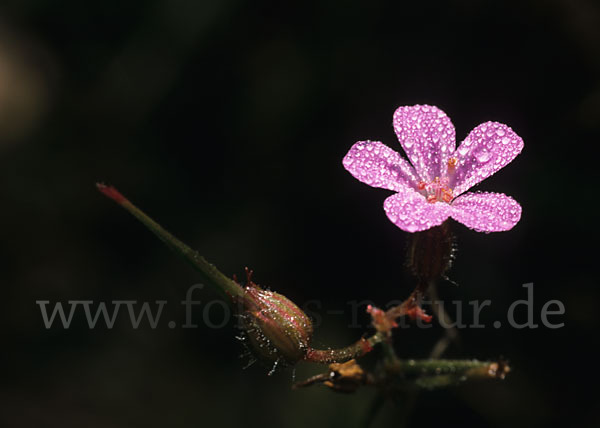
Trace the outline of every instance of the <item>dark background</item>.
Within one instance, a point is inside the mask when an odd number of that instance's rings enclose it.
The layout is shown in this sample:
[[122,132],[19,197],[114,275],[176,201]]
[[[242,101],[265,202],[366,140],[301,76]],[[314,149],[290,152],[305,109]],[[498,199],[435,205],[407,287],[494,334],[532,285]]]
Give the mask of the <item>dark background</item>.
[[[109,182],[229,275],[254,267],[258,283],[272,287],[300,304],[321,299],[315,342],[318,346],[343,346],[367,331],[368,318],[360,308],[358,320],[365,328],[347,329],[354,318],[347,301],[369,299],[380,305],[406,297],[414,286],[402,267],[407,235],[387,220],[381,206],[389,192],[361,184],[345,171],[340,161],[355,140],[378,139],[400,151],[390,121],[397,106],[424,103],[440,106],[454,122],[459,143],[478,123],[491,119],[510,125],[526,142],[521,156],[477,188],[511,194],[523,207],[523,218],[511,232],[485,235],[454,224],[458,242],[457,260],[449,276],[460,285],[440,284],[441,295],[448,300],[493,300],[481,317],[489,328],[461,330],[461,344],[452,346],[445,356],[461,358],[509,358],[513,370],[505,381],[477,383],[421,395],[407,418],[389,401],[372,426],[399,426],[403,419],[413,426],[598,426],[597,359],[597,284],[598,150],[600,127],[600,5],[590,0],[515,1],[367,2],[122,1],[12,1],[0,5],[0,266],[3,375],[0,379],[0,426],[124,427],[129,426],[357,426],[376,391],[366,389],[354,395],[338,395],[320,387],[291,392],[291,370],[266,377],[268,369],[256,365],[244,371],[232,323],[219,330],[208,328],[196,312],[199,329],[168,329],[165,320],[185,321],[179,302],[198,276],[122,210],[95,191],[95,181]],[[100,300],[170,301],[159,327],[134,330],[122,315],[114,327],[89,330],[82,315],[76,316],[70,329],[44,327],[36,301]],[[563,329],[493,329],[491,322],[504,319],[511,302],[527,297],[521,284],[534,282],[536,320],[545,301],[559,298],[566,306]],[[411,329],[397,333],[398,353],[404,357],[426,357],[441,331]],[[299,380],[321,369],[301,364],[296,375]],[[194,295],[205,303],[215,297],[208,289]],[[216,305],[211,313],[215,323],[223,318]],[[344,310],[344,315],[327,315],[327,310]]]

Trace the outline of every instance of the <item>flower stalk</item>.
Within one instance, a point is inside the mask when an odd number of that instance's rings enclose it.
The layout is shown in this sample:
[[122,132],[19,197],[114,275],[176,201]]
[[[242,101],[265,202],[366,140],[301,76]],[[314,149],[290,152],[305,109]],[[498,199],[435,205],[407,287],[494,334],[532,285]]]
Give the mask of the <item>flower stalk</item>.
[[175,237],[127,199],[115,188],[98,182],[96,185],[100,192],[121,206],[136,218],[164,243],[187,261],[202,275],[204,280],[229,301],[234,298],[244,296],[244,289],[237,283],[223,274],[213,265],[197,252]]
[[367,338],[361,338],[356,342],[346,347],[335,349],[322,350],[310,348],[303,359],[308,362],[323,364],[342,363],[362,356],[370,352],[376,344],[382,343],[385,339],[385,334],[381,332],[377,332],[377,333]]
[[294,389],[310,386],[321,383],[337,392],[353,392],[362,386],[374,386],[386,391],[395,391],[416,389],[436,389],[451,386],[468,381],[492,379],[503,379],[511,369],[505,361],[453,360],[438,359],[416,360],[397,359],[391,360],[386,360],[381,370],[371,373],[364,370],[354,359],[341,364],[337,363],[330,364],[328,371],[311,377],[293,385]]
[[423,389],[436,389],[455,385],[467,381],[491,379],[503,379],[511,371],[509,366],[504,360],[494,361],[463,360],[429,359],[427,360],[399,360],[385,365],[384,372],[380,382],[389,383],[395,387],[412,386]]

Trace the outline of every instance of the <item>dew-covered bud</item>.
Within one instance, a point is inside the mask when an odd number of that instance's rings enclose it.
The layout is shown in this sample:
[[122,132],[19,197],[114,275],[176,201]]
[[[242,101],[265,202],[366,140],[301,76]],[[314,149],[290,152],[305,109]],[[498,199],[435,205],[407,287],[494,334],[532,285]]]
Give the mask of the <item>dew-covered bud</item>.
[[240,303],[242,312],[241,317],[242,326],[247,345],[256,357],[266,363],[293,365],[303,359],[308,349],[313,330],[312,323],[309,317],[289,299],[282,295],[262,288],[251,282],[246,288]]

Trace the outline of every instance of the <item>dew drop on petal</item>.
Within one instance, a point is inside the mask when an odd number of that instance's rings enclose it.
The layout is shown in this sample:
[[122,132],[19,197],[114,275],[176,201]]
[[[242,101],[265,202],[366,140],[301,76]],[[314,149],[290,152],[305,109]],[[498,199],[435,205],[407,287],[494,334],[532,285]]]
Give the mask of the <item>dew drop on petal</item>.
[[462,144],[458,149],[458,152],[461,156],[465,156],[470,150],[470,146],[469,148],[466,144]]
[[490,160],[492,156],[492,153],[489,151],[484,149],[480,151],[475,154],[476,159],[481,163],[484,163]]

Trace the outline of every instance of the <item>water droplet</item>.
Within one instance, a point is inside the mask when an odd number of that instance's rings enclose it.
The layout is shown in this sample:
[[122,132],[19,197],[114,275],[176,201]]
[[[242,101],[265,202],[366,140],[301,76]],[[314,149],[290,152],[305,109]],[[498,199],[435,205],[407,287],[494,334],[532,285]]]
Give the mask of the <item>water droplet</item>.
[[490,152],[486,150],[482,150],[478,152],[475,155],[476,158],[479,162],[484,163],[490,160],[492,156],[491,152]]
[[414,144],[414,139],[410,137],[404,141],[405,148],[411,148]]
[[505,135],[505,131],[502,129],[500,128],[496,130],[496,134],[501,137]]
[[458,149],[459,154],[462,156],[464,156],[470,151],[470,147],[469,147],[465,144],[467,142],[465,141]]
[[354,159],[348,156],[343,159],[343,164],[346,166],[350,166],[354,161]]
[[510,142],[510,138],[506,137],[505,137],[503,138],[502,139],[502,144],[506,144],[505,145],[509,143]]

